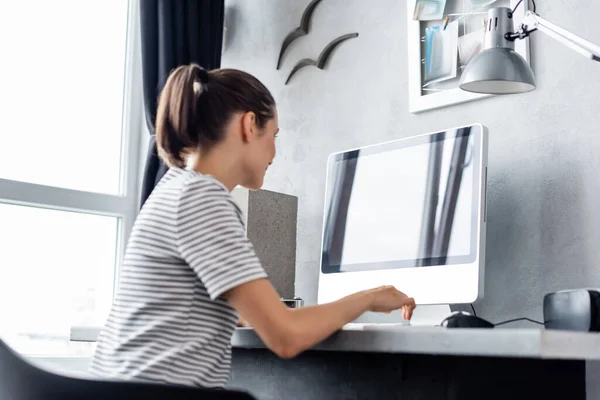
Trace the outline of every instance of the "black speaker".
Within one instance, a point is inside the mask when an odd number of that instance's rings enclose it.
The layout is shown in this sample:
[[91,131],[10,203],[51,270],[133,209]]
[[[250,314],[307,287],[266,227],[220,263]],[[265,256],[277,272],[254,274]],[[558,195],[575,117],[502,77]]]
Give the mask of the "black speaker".
[[545,295],[543,304],[544,324],[546,329],[596,332],[600,332],[600,292],[596,290],[582,289],[575,289],[555,292]]

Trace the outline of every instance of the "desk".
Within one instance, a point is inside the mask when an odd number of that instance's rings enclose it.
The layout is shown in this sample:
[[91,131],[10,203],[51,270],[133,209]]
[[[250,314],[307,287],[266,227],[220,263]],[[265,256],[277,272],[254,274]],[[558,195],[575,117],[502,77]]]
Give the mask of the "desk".
[[[281,360],[271,353],[252,329],[237,328],[232,338],[233,356],[231,386],[248,390],[261,400],[338,399],[409,399],[414,400],[515,399],[562,399],[575,400],[586,399],[586,361],[600,361],[600,334],[523,329],[498,328],[494,329],[457,329],[409,327],[385,328],[344,329],[310,350],[291,360]],[[95,341],[99,328],[73,328],[71,338],[76,341]],[[588,393],[587,400],[600,399],[600,388],[594,384],[595,393]]]
[[383,329],[343,329],[321,344],[292,360],[280,360],[268,350],[252,329],[237,329],[232,339],[233,353],[233,368],[230,386],[243,388],[252,392],[260,399],[428,399],[567,399],[572,400],[585,399],[585,360],[600,360],[600,334],[564,332],[535,329],[449,329],[441,328],[399,327]]

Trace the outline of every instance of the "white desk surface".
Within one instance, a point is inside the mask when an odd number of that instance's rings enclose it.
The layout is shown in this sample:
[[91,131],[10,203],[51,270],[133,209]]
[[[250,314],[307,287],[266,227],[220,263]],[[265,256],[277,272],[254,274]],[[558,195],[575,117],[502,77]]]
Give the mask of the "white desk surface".
[[[371,352],[442,355],[500,357],[546,359],[600,360],[600,334],[595,333],[557,331],[538,329],[517,329],[505,328],[483,329],[450,329],[439,327],[416,327],[348,327],[335,334],[324,342],[316,346],[313,350],[332,351]],[[236,330],[232,340],[233,347],[242,348],[264,348],[265,346],[252,329],[241,328]]]
[[[419,327],[359,326],[346,327],[315,347],[317,351],[381,352],[385,353],[472,356],[548,359],[600,360],[600,333],[573,332],[536,329],[517,329],[505,328],[483,329],[450,329],[439,327]],[[237,328],[232,338],[232,347],[237,348],[258,349],[267,347],[251,328]],[[71,341],[95,341],[99,332],[98,328],[75,328],[71,331]]]

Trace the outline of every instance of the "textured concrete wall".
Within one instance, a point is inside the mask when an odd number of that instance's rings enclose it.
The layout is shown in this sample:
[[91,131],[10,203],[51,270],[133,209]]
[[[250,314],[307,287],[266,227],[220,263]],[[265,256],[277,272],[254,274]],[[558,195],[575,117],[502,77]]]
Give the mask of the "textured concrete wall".
[[[281,132],[278,142],[278,155],[266,179],[265,188],[295,195],[299,198],[296,293],[309,303],[316,302],[326,160],[330,152],[474,122],[481,122],[490,128],[488,230],[486,298],[475,306],[479,314],[494,321],[521,316],[541,318],[542,297],[546,292],[573,287],[600,286],[600,223],[600,212],[596,203],[600,195],[600,138],[597,117],[600,104],[600,68],[539,32],[531,40],[532,64],[538,80],[538,89],[530,94],[491,99],[413,115],[408,112],[405,9],[405,2],[396,0],[324,0],[315,11],[311,34],[297,40],[286,56],[281,71],[275,68],[280,45],[286,34],[297,25],[308,0],[227,0],[228,41],[223,56],[223,66],[240,68],[255,74],[271,89],[278,102]],[[595,16],[600,14],[600,3],[589,0],[571,1],[538,1],[538,12],[547,18],[593,41],[600,42],[600,28]],[[326,43],[338,35],[358,31],[360,36],[341,45],[334,53],[325,71],[309,68],[300,71],[286,87],[284,82],[295,61],[305,57],[316,57]]]

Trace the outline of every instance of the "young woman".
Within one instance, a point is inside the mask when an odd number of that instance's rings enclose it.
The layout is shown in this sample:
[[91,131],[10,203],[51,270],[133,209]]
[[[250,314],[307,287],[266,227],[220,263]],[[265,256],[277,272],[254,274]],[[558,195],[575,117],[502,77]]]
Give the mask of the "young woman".
[[156,126],[159,154],[171,168],[147,200],[136,221],[129,240],[117,295],[105,326],[99,336],[96,351],[91,364],[91,371],[104,378],[134,379],[210,387],[224,387],[229,378],[231,355],[230,340],[240,316],[250,324],[268,347],[280,357],[290,358],[313,346],[365,312],[388,312],[402,308],[405,319],[411,319],[415,301],[390,285],[354,294],[333,303],[296,309],[286,307],[270,283],[246,235],[241,212],[230,193],[237,185],[256,190],[262,186],[265,173],[275,156],[275,138],[279,130],[275,101],[265,86],[254,77],[241,71],[229,69],[207,71],[197,65],[181,66],[172,72],[159,99]]

